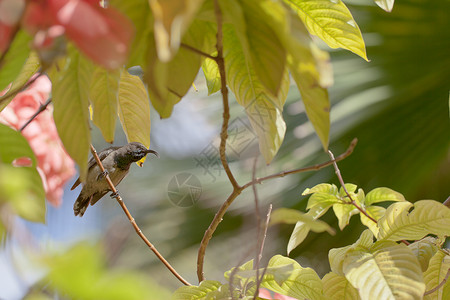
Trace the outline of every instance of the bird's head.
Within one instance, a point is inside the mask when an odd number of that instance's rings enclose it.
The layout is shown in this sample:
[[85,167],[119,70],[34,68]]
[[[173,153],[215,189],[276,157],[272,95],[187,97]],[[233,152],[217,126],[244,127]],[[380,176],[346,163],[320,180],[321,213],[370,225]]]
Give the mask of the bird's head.
[[127,153],[131,158],[133,162],[138,162],[148,154],[151,153],[159,157],[159,155],[156,151],[149,149],[148,149],[142,144],[138,142],[133,142],[127,145]]

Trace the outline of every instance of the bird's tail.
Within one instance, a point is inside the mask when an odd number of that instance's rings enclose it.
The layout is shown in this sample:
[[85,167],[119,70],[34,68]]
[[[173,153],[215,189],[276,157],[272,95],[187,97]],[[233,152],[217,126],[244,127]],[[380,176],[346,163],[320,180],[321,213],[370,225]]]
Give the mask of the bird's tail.
[[87,197],[85,197],[81,194],[80,194],[74,204],[74,208],[73,206],[75,216],[80,216],[81,218],[84,214],[91,201],[92,197],[92,195]]

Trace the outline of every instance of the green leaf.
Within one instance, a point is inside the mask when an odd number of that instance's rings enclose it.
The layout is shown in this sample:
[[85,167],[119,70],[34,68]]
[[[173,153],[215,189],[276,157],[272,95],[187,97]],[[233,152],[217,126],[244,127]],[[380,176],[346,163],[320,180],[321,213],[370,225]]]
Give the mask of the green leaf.
[[432,237],[425,237],[425,238],[410,244],[408,246],[416,256],[421,266],[422,270],[422,271],[426,271],[429,265],[429,262],[433,255],[437,252],[438,248],[435,243],[436,243],[436,239]]
[[287,250],[287,254],[289,255],[292,250],[302,243],[307,236],[310,230],[309,226],[305,223],[300,221],[298,222],[297,222],[291,235],[288,243]]
[[203,280],[199,286],[183,286],[177,289],[172,296],[171,300],[186,300],[207,299],[208,294],[218,290],[222,285],[220,282],[211,280]]
[[130,0],[126,1],[118,0],[110,0],[109,4],[117,9],[129,18],[132,22],[136,30],[134,39],[130,49],[130,53],[127,67],[140,66],[143,68],[147,67],[148,58],[147,56],[150,38],[153,33],[153,20],[150,9],[148,0]]
[[[41,178],[36,168],[37,162],[35,156],[26,139],[18,132],[5,125],[0,124],[0,161],[0,204],[3,202],[8,202],[19,216],[30,221],[45,223],[45,194]],[[10,164],[16,159],[25,157],[31,159],[32,163],[30,167],[14,167]]]
[[8,91],[2,96],[0,96],[0,112],[9,104],[16,94],[28,81],[38,70],[40,66],[39,58],[35,52],[31,52],[27,60],[20,71],[19,75],[15,79],[12,83]]
[[389,241],[379,241],[374,244],[369,249],[359,248],[348,251],[343,263],[343,272],[348,280],[359,292],[361,299],[422,299],[425,287],[420,266],[415,256],[409,248],[405,245]]
[[120,79],[118,99],[119,107],[119,118],[127,138],[128,142],[139,142],[148,148],[150,145],[150,131],[151,127],[150,118],[150,106],[147,91],[142,81],[138,76],[130,75],[127,71],[123,71]]
[[370,248],[373,244],[373,235],[370,230],[365,230],[360,237],[354,244],[347,246],[339,248],[334,248],[330,250],[328,255],[331,271],[339,275],[344,276],[343,269],[343,264],[345,259],[348,252],[353,249],[357,249],[361,248],[366,249]]
[[307,209],[310,209],[315,206],[320,205],[327,207],[331,207],[333,204],[342,203],[342,200],[338,199],[335,195],[328,193],[320,192],[316,192],[309,198],[307,206]]
[[[144,77],[144,81],[148,84],[149,93],[152,104],[162,118],[166,118],[170,116],[174,105],[179,102],[191,87],[193,82],[196,77],[201,66],[202,58],[200,55],[182,47],[173,58],[170,62],[164,63],[155,56],[154,44],[149,51],[150,62]],[[183,37],[183,43],[207,53],[211,51],[211,44],[215,43],[214,37],[215,31],[214,27],[209,23],[201,21],[194,21],[189,29]]]
[[389,206],[384,216],[378,221],[379,230],[378,239],[395,240],[418,240],[429,234],[450,236],[450,209],[437,201],[431,200],[422,200],[414,203],[404,202],[398,202]]
[[322,279],[324,291],[326,298],[332,300],[341,300],[343,299],[348,300],[356,300],[360,299],[358,292],[350,283],[345,277],[332,272],[325,275]]
[[104,266],[104,253],[101,253],[98,248],[84,244],[80,244],[61,255],[49,257],[46,261],[49,266],[48,280],[50,287],[63,294],[70,299],[84,299],[88,300],[101,299],[117,300],[128,299],[166,299],[170,297],[166,291],[162,290],[160,286],[152,282],[139,273],[111,270],[107,270]]
[[106,142],[111,143],[114,141],[114,137],[118,108],[118,103],[119,83],[121,76],[121,69],[113,70],[107,70],[101,67],[95,67],[93,73],[89,92],[91,103],[93,107],[93,122],[101,131]]
[[[369,207],[365,207],[365,209],[366,213],[374,219],[378,221],[382,216],[384,216],[386,209],[382,207],[376,206],[367,206]],[[368,227],[372,232],[375,236],[377,236],[379,231],[378,225],[370,219],[363,214],[361,212],[360,215],[361,223]]]
[[359,28],[345,4],[340,0],[331,1],[327,0],[285,0],[286,3],[296,12],[303,22],[310,33],[319,37],[332,48],[342,48],[353,52],[366,60],[367,59],[364,41]]
[[92,72],[92,64],[80,56],[79,52],[72,48],[68,50],[70,55],[59,64],[59,72],[55,68],[49,72],[49,76],[52,82],[52,99],[54,110],[54,118],[58,133],[65,148],[69,154],[79,166],[80,170],[80,177],[83,182],[87,173],[87,164],[89,152],[89,147],[91,138],[90,134],[89,113],[89,89]]
[[268,264],[269,267],[292,265],[294,269],[289,277],[282,282],[278,282],[273,278],[269,277],[262,282],[261,286],[280,294],[285,295],[299,299],[324,299],[322,282],[316,272],[310,268],[303,268],[294,260],[277,254],[276,256],[272,257]]
[[178,50],[182,36],[191,23],[196,13],[202,4],[204,0],[181,0],[175,1],[153,0],[149,2],[154,18],[154,30],[157,53],[160,60],[165,62],[169,61]]
[[289,86],[289,80],[287,72],[286,73],[278,97],[272,96],[256,77],[255,72],[246,59],[234,29],[230,26],[224,26],[224,51],[227,79],[230,88],[233,92],[238,103],[245,108],[247,115],[254,130],[259,139],[259,148],[267,164],[270,163],[280,147],[286,130],[286,125],[281,114]]
[[311,216],[307,214],[302,213],[298,210],[285,208],[280,208],[272,212],[270,219],[270,225],[279,224],[277,223],[294,224],[300,222],[307,224],[310,229],[315,232],[321,232],[326,231],[334,236],[335,232],[334,229],[327,224],[327,223],[320,220],[316,220]]
[[246,36],[250,50],[247,55],[251,63],[256,76],[259,78],[264,86],[272,95],[277,96],[281,87],[285,71],[286,61],[286,51],[278,37],[271,21],[272,16],[265,13],[261,6],[266,1],[244,0],[242,4],[246,26]]
[[[357,185],[349,183],[347,183],[346,182],[345,187],[348,193],[352,196],[352,194],[354,194],[357,188]],[[348,197],[346,192],[345,191],[343,187],[340,187],[339,191],[339,195],[344,198],[347,197]]]
[[0,64],[0,91],[4,90],[7,86],[17,78],[30,53],[29,43],[31,42],[31,36],[27,34],[24,30],[19,30],[14,38],[8,51],[5,55],[4,58]]
[[355,206],[351,204],[340,204],[338,203],[333,205],[333,210],[339,222],[339,226],[340,230],[343,230],[349,223],[350,218],[354,215],[359,213],[359,210],[355,208]]
[[365,201],[364,200],[365,205],[369,205],[380,202],[389,201],[406,201],[403,195],[391,189],[383,187],[382,187],[371,190],[366,196]]
[[317,193],[324,193],[332,195],[336,195],[338,192],[336,185],[332,184],[327,184],[323,183],[317,185],[312,188],[308,188],[301,194],[304,195],[305,195]]
[[220,73],[217,64],[214,60],[208,58],[203,61],[202,65],[202,69],[206,80],[208,91],[208,96],[220,90],[221,86],[221,82]]
[[384,10],[388,12],[391,12],[393,8],[394,4],[394,0],[374,0],[377,5]]
[[[433,289],[439,285],[444,279],[447,273],[450,268],[450,256],[442,250],[438,250],[434,255],[429,262],[429,267],[424,273],[424,281],[426,285],[426,290],[428,291]],[[449,298],[444,298],[444,294],[448,296],[448,290],[450,285],[448,281],[440,288],[436,291],[424,297],[424,299],[429,300],[433,299],[434,300],[444,300]]]

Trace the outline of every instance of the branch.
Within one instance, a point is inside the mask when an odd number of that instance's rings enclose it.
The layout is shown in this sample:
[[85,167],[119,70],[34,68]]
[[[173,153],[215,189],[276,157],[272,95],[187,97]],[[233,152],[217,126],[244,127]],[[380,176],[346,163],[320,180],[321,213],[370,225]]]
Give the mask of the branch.
[[368,218],[376,224],[377,224],[377,220],[376,220],[372,217],[353,200],[351,196],[345,186],[345,184],[333,154],[329,149],[328,152],[328,153],[331,159],[337,176],[341,185],[352,204],[354,206],[362,213]]
[[0,105],[4,102],[9,100],[9,99],[13,98],[19,93],[23,91],[29,87],[32,84],[43,74],[41,70],[36,73],[37,75],[27,82],[21,87],[16,88],[15,90],[11,92],[7,92],[4,96],[0,97]]
[[[257,297],[259,292],[260,285],[263,279],[268,266],[267,264],[264,270],[261,275],[260,277],[259,274],[259,264],[261,257],[262,259],[262,254],[266,237],[270,219],[270,215],[272,210],[272,204],[270,204],[268,210],[266,217],[266,218],[263,229],[263,233],[261,239],[259,252],[258,254],[256,264],[257,262],[256,269],[256,291],[253,300],[256,300]],[[256,185],[253,185],[255,192],[256,190]],[[259,231],[260,225],[259,223],[258,227],[258,231]],[[255,196],[256,198],[256,193]]]
[[430,290],[425,292],[424,295],[425,296],[431,294],[435,292],[444,285],[447,281],[450,275],[450,268],[449,268],[443,280],[434,288]]
[[278,173],[257,179],[253,180],[242,186],[233,189],[232,193],[228,197],[217,212],[214,218],[206,231],[199,247],[197,261],[197,274],[199,282],[204,281],[203,266],[206,249],[209,242],[228,208],[242,191],[251,186],[270,179],[282,177],[293,174],[310,171],[315,171],[333,164],[333,162],[342,160],[349,156],[353,151],[357,143],[357,139],[354,138],[346,151],[340,155],[333,161],[333,160],[307,167]]
[[43,104],[41,104],[37,111],[30,117],[24,125],[23,124],[19,131],[23,131],[40,113],[46,110],[47,106],[51,103],[52,99],[51,97]]
[[213,56],[198,49],[189,45],[182,43],[180,45],[181,47],[191,51],[195,53],[205,57],[211,59],[215,61],[217,61],[217,57]]
[[[154,253],[158,258],[166,267],[170,271],[171,271],[176,278],[184,284],[189,286],[190,284],[180,275],[177,272],[157,250],[152,243],[148,240],[139,227],[130,213],[110,178],[107,172],[105,178],[115,197],[117,201],[125,213],[136,232],[139,236],[145,243]],[[96,161],[102,172],[105,172],[105,170],[100,159],[97,154],[95,148],[90,144],[91,151]]]

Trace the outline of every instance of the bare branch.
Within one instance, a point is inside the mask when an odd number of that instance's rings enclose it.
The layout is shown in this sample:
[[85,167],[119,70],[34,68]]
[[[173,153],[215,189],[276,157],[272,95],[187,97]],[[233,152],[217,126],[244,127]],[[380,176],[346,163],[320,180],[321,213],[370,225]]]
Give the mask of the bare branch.
[[259,264],[261,257],[262,259],[262,254],[266,237],[270,219],[270,217],[272,209],[272,204],[270,204],[268,210],[263,230],[263,233],[261,239],[260,246],[257,263],[258,263],[256,270],[257,275],[256,276],[256,291],[253,300],[256,300],[257,297],[259,292],[259,288],[263,279],[268,266],[267,264],[264,270],[261,275],[260,277],[259,274]]
[[41,104],[37,111],[34,113],[20,129],[20,131],[23,131],[38,115],[42,112],[46,110],[47,106],[51,103],[52,99],[51,97],[43,104]]
[[[176,271],[147,238],[137,224],[131,214],[127,208],[118,192],[110,178],[107,172],[105,178],[114,195],[117,201],[125,213],[131,224],[139,236],[145,243],[154,253],[158,258],[175,277],[185,285],[190,285],[190,283],[186,281],[183,277],[176,272]],[[102,172],[105,172],[105,170],[100,159],[97,154],[95,148],[90,144],[91,151],[96,161]]]
[[191,51],[195,53],[205,57],[211,59],[215,61],[217,60],[217,57],[213,56],[198,49],[184,43],[181,43],[180,45],[181,47]]
[[329,149],[328,152],[328,153],[331,159],[337,176],[341,185],[350,201],[352,201],[350,203],[354,206],[362,213],[368,218],[372,221],[377,224],[377,220],[376,220],[372,217],[363,209],[359,206],[351,196],[345,186],[345,184],[333,154]]

